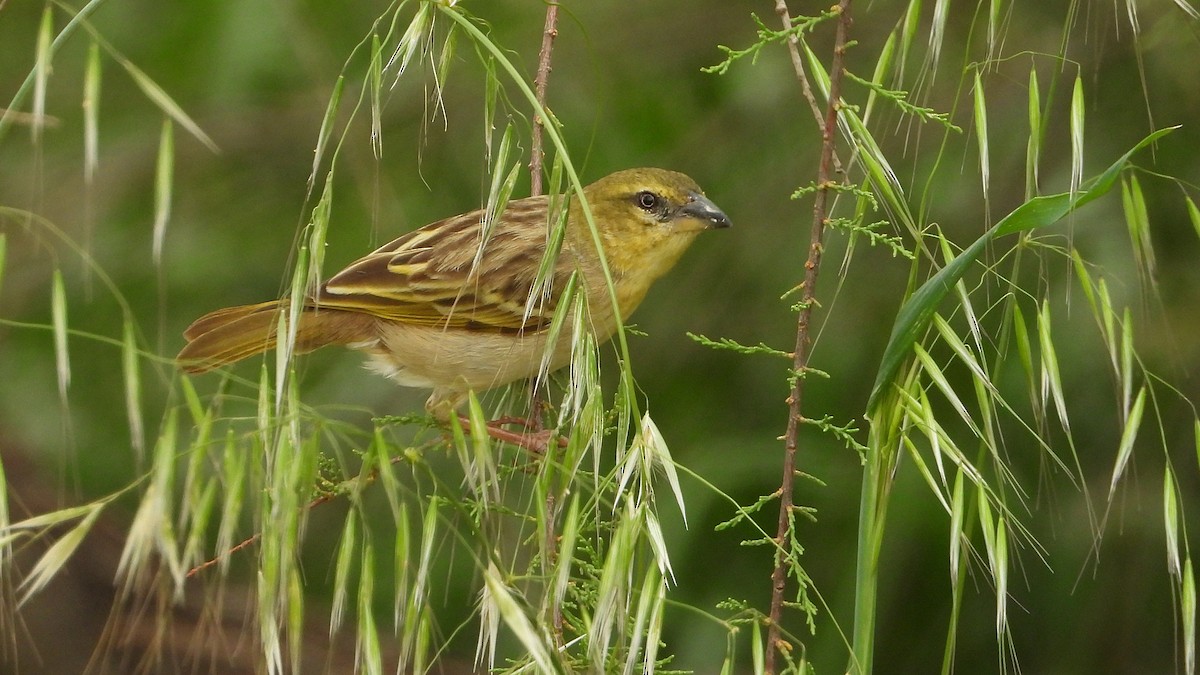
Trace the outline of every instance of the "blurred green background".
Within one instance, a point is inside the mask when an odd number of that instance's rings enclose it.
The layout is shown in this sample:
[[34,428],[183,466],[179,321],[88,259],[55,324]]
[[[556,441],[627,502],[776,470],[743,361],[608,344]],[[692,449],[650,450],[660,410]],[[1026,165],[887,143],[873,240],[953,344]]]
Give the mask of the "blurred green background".
[[[819,136],[782,48],[772,47],[721,76],[700,72],[723,58],[716,45],[745,46],[754,39],[753,11],[772,24],[774,2],[666,0],[650,3],[564,2],[548,95],[585,181],[631,166],[661,166],[689,173],[732,218],[734,229],[705,235],[637,311],[632,351],[638,381],[675,458],[744,504],[778,488],[787,377],[781,362],[708,350],[685,337],[686,331],[791,350],[795,316],[779,298],[801,280],[812,204],[788,196],[815,178]],[[379,3],[108,1],[92,17],[95,31],[163,87],[220,147],[214,154],[176,125],[174,188],[161,268],[151,258],[155,164],[163,115],[109,56],[104,59],[97,175],[89,187],[83,180],[82,88],[87,36],[80,31],[55,56],[45,109],[55,120],[36,146],[22,125],[0,140],[0,205],[34,212],[82,244],[128,300],[149,342],[165,360],[179,350],[183,326],[211,308],[272,298],[286,287],[296,234],[307,218],[306,191],[317,136],[335,79],[384,6]],[[1071,163],[1066,110],[1076,69],[1086,88],[1086,176],[1103,167],[1155,127],[1185,125],[1138,162],[1200,185],[1198,24],[1169,2],[1141,3],[1136,41],[1123,6],[1085,2],[1069,20],[1067,2],[1006,3],[1003,56],[988,73],[992,179],[988,211],[980,188],[964,65],[986,57],[974,4],[952,6],[939,69],[919,80],[920,46],[902,85],[958,123],[929,197],[927,218],[964,245],[1023,200],[1028,70],[1036,61],[1051,119],[1040,173],[1044,190],[1065,191]],[[1024,672],[1172,672],[1179,646],[1161,528],[1161,454],[1145,453],[1116,497],[1103,541],[1093,550],[1079,491],[1033,458],[1032,442],[1016,433],[1007,441],[1011,461],[1025,471],[1040,510],[1027,519],[1048,550],[1049,567],[1025,550],[1010,592],[1015,653]],[[351,129],[336,181],[326,269],[332,271],[401,232],[480,205],[489,183],[483,143],[483,75],[473,48],[461,37],[439,103],[429,67],[404,76],[386,99],[382,159],[373,158],[362,117]],[[0,325],[0,451],[8,468],[27,461],[29,483],[12,483],[14,519],[24,516],[20,490],[46,485],[49,506],[68,505],[123,487],[136,476],[123,398],[119,349],[93,339],[71,338],[72,381],[65,406],[58,396],[50,332],[11,324]],[[1177,185],[1143,177],[1159,261],[1156,290],[1139,284],[1116,194],[1089,208],[1072,221],[1074,245],[1103,267],[1118,303],[1133,305],[1145,363],[1198,399],[1200,250]],[[948,520],[911,466],[901,463],[883,556],[877,670],[884,673],[931,672],[940,666],[949,613]],[[832,377],[809,382],[808,413],[848,420],[861,416],[910,268],[884,250],[860,245],[844,271],[845,237],[829,237],[814,364]],[[808,653],[821,672],[838,672],[847,657],[835,621],[849,626],[860,471],[859,457],[813,432],[804,436],[799,465],[824,483],[801,482],[798,502],[817,508],[816,521],[801,526],[807,568],[826,606]],[[750,531],[712,531],[732,510],[698,484],[688,482],[689,529],[666,508],[679,601],[711,611],[728,596],[767,607],[771,559],[765,549],[739,546]],[[0,319],[49,326],[51,271],[57,265],[65,274],[71,327],[119,339],[121,318],[111,295],[70,249],[11,214],[1,220],[9,248],[0,291]],[[1062,314],[1060,353],[1081,460],[1101,509],[1117,437],[1115,398],[1098,335],[1084,310]],[[418,411],[425,397],[364,372],[353,354],[331,350],[311,356],[303,369],[303,399],[368,429],[370,416]],[[884,110],[873,126],[914,201],[920,198],[943,132]],[[42,2],[0,1],[0,103],[8,101],[33,66]],[[983,574],[969,580],[956,663],[961,673],[1002,669],[994,634],[994,595]],[[545,5],[510,1],[466,5],[490,24],[493,38],[533,75]],[[726,644],[722,628],[682,609],[668,613],[665,640],[679,667],[714,673]],[[858,3],[848,68],[868,77],[888,32],[903,18],[907,2]],[[1165,401],[1163,431],[1189,498],[1199,493],[1189,411]],[[148,435],[179,394],[170,361],[143,362]],[[309,545],[327,565],[334,545],[314,526]],[[348,68],[347,99],[357,96],[364,65],[361,56]],[[1057,258],[1042,274],[1070,287],[1070,265]],[[82,635],[62,651],[87,655],[96,644]],[[812,38],[817,54],[827,55],[831,37],[824,28]],[[328,579],[315,568],[309,579],[317,596]],[[1051,58],[1065,38],[1069,64]],[[846,98],[861,104],[865,92],[851,85]],[[916,41],[925,41],[931,19],[923,16]],[[795,2],[793,14],[824,8]],[[455,645],[469,660],[474,643]]]

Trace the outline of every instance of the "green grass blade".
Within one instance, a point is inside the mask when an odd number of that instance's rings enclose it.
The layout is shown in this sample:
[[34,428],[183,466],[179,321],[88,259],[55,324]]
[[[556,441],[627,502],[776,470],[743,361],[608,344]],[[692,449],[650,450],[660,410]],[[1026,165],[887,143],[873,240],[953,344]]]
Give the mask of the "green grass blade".
[[1163,505],[1164,527],[1169,571],[1176,580],[1181,580],[1182,570],[1179,542],[1180,535],[1178,502],[1176,493],[1174,472],[1169,464],[1165,468],[1163,486]]
[[[0,106],[0,141],[2,141],[8,130],[19,116],[25,99],[29,94],[38,76],[38,70],[36,66],[18,88],[7,106]],[[57,50],[74,32],[106,0],[89,0],[68,22],[49,45],[47,52],[48,61]]]
[[1180,601],[1182,620],[1182,629],[1185,646],[1185,673],[1196,673],[1196,597],[1192,563],[1189,555],[1184,564],[1183,579],[1181,585]]
[[382,49],[378,33],[372,34],[371,55],[369,70],[369,84],[371,122],[370,133],[370,143],[376,159],[381,158],[383,150],[382,143],[382,72],[383,68]]
[[[1174,4],[1187,14],[1192,20],[1200,20],[1200,12],[1186,0],[1174,0]],[[1194,672],[1194,668],[1189,666],[1188,672]]]
[[1121,437],[1116,460],[1110,484],[1109,495],[1110,501],[1114,494],[1118,483],[1123,475],[1130,459],[1140,426],[1143,414],[1146,394],[1146,390],[1143,386],[1135,400],[1126,423]]
[[123,66],[146,96],[167,115],[167,117],[177,123],[212,152],[218,152],[220,148],[216,144],[182,108],[151,78],[126,58],[118,55],[114,55],[117,61]]
[[164,119],[160,139],[155,178],[153,239],[153,259],[156,265],[161,264],[162,254],[167,223],[170,217],[174,166],[174,144],[173,127],[170,117]]
[[1122,203],[1136,263],[1142,276],[1152,280],[1156,275],[1156,260],[1150,234],[1150,223],[1144,195],[1135,174],[1122,184]]
[[980,172],[985,206],[989,201],[990,167],[988,137],[988,124],[984,91],[979,72],[978,70],[974,73],[973,104],[974,123],[976,134],[976,138],[979,155]]
[[964,474],[961,469],[956,473],[951,502],[950,539],[950,575],[952,588],[958,589],[959,574],[962,568],[962,557],[963,547],[966,537],[966,532],[963,528],[966,508],[964,490]]
[[1070,110],[1071,168],[1070,193],[1074,194],[1078,192],[1082,183],[1083,169],[1085,109],[1082,79],[1077,75],[1075,79]]
[[11,564],[12,552],[11,541],[13,534],[9,527],[11,523],[8,505],[7,480],[2,459],[0,457],[0,569],[8,569],[7,565]]
[[122,359],[126,409],[132,445],[140,459],[144,452],[144,426],[141,408],[141,381],[138,363],[138,355],[135,329],[132,318],[126,315],[123,322]]
[[244,486],[246,479],[249,456],[238,444],[231,428],[226,437],[221,469],[222,473],[221,483],[224,493],[221,516],[216,543],[216,549],[219,555],[219,568],[223,574],[228,568],[230,556],[223,554],[235,545],[235,538],[244,502]]
[[68,332],[67,323],[67,303],[64,283],[61,270],[55,269],[53,273],[51,306],[53,334],[55,350],[57,380],[60,397],[65,401],[71,378],[71,371],[67,339]]
[[1008,539],[1006,521],[1002,515],[998,518],[995,540],[995,558],[993,568],[996,586],[996,630],[999,637],[1007,632],[1008,568]]
[[43,10],[42,19],[38,32],[36,48],[36,59],[34,69],[34,88],[30,128],[34,145],[39,143],[46,120],[46,94],[48,80],[52,69],[51,62],[53,53],[51,36],[53,32],[53,8],[48,3]]
[[528,654],[537,668],[536,672],[547,673],[559,672],[546,647],[546,641],[511,593],[501,577],[499,570],[493,565],[489,565],[484,574],[484,578],[488,590],[496,604],[501,617]]
[[7,249],[6,247],[7,241],[5,233],[0,232],[0,291],[2,291],[5,268],[6,256]]
[[62,570],[95,523],[102,510],[101,504],[97,503],[89,506],[87,515],[77,524],[60,537],[38,560],[28,575],[20,585],[21,595],[20,604],[23,604],[40,591]]
[[940,59],[940,54],[945,38],[947,21],[949,12],[950,0],[936,0],[934,8],[933,21],[930,30],[929,42],[930,60],[929,64],[930,72],[937,72]]
[[339,75],[329,99],[318,135],[311,172],[308,181],[308,188],[310,192],[315,183],[316,177],[337,120],[337,113],[345,83],[345,75]]
[[1031,67],[1028,86],[1028,102],[1029,136],[1027,145],[1026,168],[1026,200],[1034,197],[1038,192],[1038,184],[1041,144],[1041,127],[1042,129],[1040,95],[1036,67]]
[[331,639],[339,631],[346,613],[346,605],[349,592],[349,576],[358,546],[357,516],[352,510],[346,517],[341,538],[339,542],[334,571],[333,595],[331,603],[329,633]]
[[1189,217],[1198,237],[1200,237],[1200,209],[1190,197],[1186,197],[1186,203]]
[[1051,225],[1073,211],[1108,192],[1133,154],[1177,128],[1173,127],[1157,131],[1147,136],[1091,181],[1084,192],[1074,195],[1067,193],[1036,197],[1019,206],[973,243],[914,292],[901,309],[893,326],[868,404],[868,410],[872,410],[880,403],[882,394],[896,376],[917,338],[925,329],[940,303],[946,295],[985,251],[989,243],[998,237]]
[[383,660],[382,649],[376,625],[373,603],[374,597],[374,550],[369,541],[364,544],[360,572],[360,579],[358,591],[358,612],[356,636],[356,659],[358,667],[357,672],[373,675],[383,675]]
[[89,48],[85,73],[84,90],[82,105],[84,116],[84,171],[85,181],[89,186],[92,182],[98,165],[98,124],[102,69],[101,65],[99,44],[93,41]]
[[1042,393],[1043,403],[1048,389],[1063,428],[1070,435],[1070,425],[1058,357],[1053,343],[1049,302],[1044,300],[1037,318],[1037,329],[1039,341],[1039,349],[1042,373]]
[[1122,419],[1127,420],[1130,414],[1130,404],[1132,396],[1133,379],[1134,342],[1133,335],[1133,321],[1130,308],[1126,307],[1123,316],[1122,325],[1121,354],[1120,367],[1118,373],[1119,383],[1122,395]]

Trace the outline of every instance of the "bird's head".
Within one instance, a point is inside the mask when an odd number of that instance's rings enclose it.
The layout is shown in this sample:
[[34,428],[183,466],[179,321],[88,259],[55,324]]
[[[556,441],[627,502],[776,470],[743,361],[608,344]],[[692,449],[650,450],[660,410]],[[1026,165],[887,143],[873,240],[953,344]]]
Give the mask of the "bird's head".
[[[636,168],[613,173],[587,186],[584,191],[603,245],[606,257],[617,273],[627,266],[663,267],[654,278],[670,268],[699,232],[709,229],[729,227],[731,223],[725,213],[705,196],[695,181],[682,173],[656,168]],[[587,224],[579,204],[572,207],[572,220],[581,226],[581,234],[587,235]]]
[[620,171],[609,175],[585,187],[585,194],[600,230],[618,230],[634,235],[639,231],[652,235],[696,232],[706,229],[729,227],[731,223],[725,213],[706,197],[694,180],[682,173],[657,168],[639,168]]
[[[698,233],[709,229],[729,227],[731,223],[725,213],[705,196],[695,181],[682,173],[654,168],[639,168],[616,172],[588,185],[584,191],[609,268],[618,284],[619,295],[627,295],[628,303],[622,301],[623,313],[631,312],[651,283],[669,270],[688,247]],[[591,232],[579,201],[574,199],[571,208],[570,221],[576,245],[593,248]]]

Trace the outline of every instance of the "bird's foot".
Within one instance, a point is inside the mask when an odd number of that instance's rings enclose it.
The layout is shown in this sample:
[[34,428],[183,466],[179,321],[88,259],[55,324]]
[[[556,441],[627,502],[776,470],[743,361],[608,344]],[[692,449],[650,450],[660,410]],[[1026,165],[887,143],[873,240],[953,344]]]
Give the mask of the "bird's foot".
[[[534,430],[538,426],[533,422],[524,418],[506,416],[491,421],[486,424],[486,432],[491,438],[518,446],[537,456],[544,456],[551,447],[565,448],[568,443],[567,439],[558,435],[557,430],[553,429]],[[503,425],[519,425],[525,428],[522,432],[505,429]],[[465,429],[470,427],[470,419],[460,415],[459,420]]]

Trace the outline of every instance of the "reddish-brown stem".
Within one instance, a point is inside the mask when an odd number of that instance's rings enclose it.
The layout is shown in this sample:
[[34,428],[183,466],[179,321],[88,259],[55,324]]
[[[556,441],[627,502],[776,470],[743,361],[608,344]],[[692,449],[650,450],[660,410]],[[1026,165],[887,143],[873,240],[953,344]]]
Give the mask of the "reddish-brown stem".
[[[228,549],[224,554],[206,561],[192,568],[186,573],[185,577],[190,578],[217,564],[223,559],[230,557],[235,553],[244,549],[258,542],[263,537],[260,531]],[[323,493],[312,499],[304,509],[309,510],[324,503],[331,501],[338,495],[334,493]],[[375,474],[371,474],[372,480]]]
[[[551,71],[551,58],[554,41],[557,35],[558,3],[552,0],[547,5],[537,70],[535,77],[535,95],[541,110],[546,109],[548,79]],[[543,130],[545,123],[540,111],[535,110],[532,131],[530,164],[531,180],[531,196],[543,194]],[[557,558],[556,497],[554,490],[549,489],[546,496],[545,550],[543,563],[548,575]],[[538,432],[545,433],[541,429],[542,415],[539,393],[535,382],[531,392],[530,415],[536,422]],[[563,618],[559,607],[554,606],[552,619],[555,639],[561,642]]]
[[[258,532],[245,539],[218,556],[201,563],[190,569],[185,576],[190,578],[219,563],[222,559],[230,557],[235,553],[255,544],[261,540],[262,533]],[[305,510],[310,510],[322,504],[330,502],[341,494],[336,492],[323,492],[308,502],[305,506]],[[375,468],[364,479],[367,485],[377,479],[379,474],[379,469]],[[402,454],[391,458],[390,463],[396,464],[407,460],[407,456]]]
[[[554,40],[557,35],[557,25],[558,3],[550,2],[547,6],[545,22],[539,54],[538,66],[534,82],[537,101],[542,109],[546,109],[546,90],[551,67],[551,56]],[[537,196],[543,193],[542,175],[543,151],[543,127],[545,123],[539,111],[534,111],[534,120],[532,132],[530,168],[531,174],[531,196]]]
[[[823,236],[828,216],[828,200],[830,187],[836,183],[833,178],[838,112],[848,30],[850,22],[850,0],[840,0],[838,7],[839,14],[833,56],[829,73],[830,79],[829,97],[822,124],[822,140],[812,221],[797,328],[793,367],[796,376],[788,400],[789,409],[785,437],[785,451],[776,542],[777,546],[775,564],[772,575],[772,593],[768,619],[767,657],[765,671],[768,675],[776,673],[776,660],[778,652],[791,648],[782,639],[781,619],[788,578],[793,502],[799,427],[802,420],[802,395],[811,347],[811,324],[817,281],[823,250]],[[777,7],[782,17],[788,17],[785,0],[778,0]]]
[[[787,37],[787,46],[794,72],[800,86],[801,92],[811,111],[818,126],[823,126],[825,114],[817,100],[809,83],[799,47],[799,38],[794,34]],[[792,28],[792,20],[786,0],[776,0],[775,10],[785,30]],[[835,151],[831,158],[836,171],[842,172],[841,163]]]

